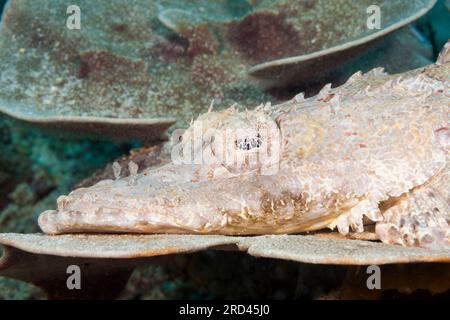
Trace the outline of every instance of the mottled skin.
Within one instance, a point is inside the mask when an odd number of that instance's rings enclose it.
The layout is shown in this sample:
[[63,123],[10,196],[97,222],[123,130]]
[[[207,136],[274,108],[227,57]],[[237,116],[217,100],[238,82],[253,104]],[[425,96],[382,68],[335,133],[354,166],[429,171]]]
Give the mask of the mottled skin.
[[[315,97],[307,99],[298,96],[291,101],[274,107],[262,106],[252,111],[238,112],[233,108],[220,112],[210,112],[200,116],[183,137],[183,142],[200,122],[204,129],[215,128],[225,136],[226,129],[247,129],[246,137],[234,136],[230,143],[238,154],[259,156],[260,142],[273,151],[279,146],[280,160],[267,168],[261,163],[243,163],[240,167],[218,162],[210,165],[194,164],[177,165],[173,163],[126,178],[103,181],[92,187],[80,189],[58,199],[58,211],[44,211],[38,221],[45,233],[96,232],[181,233],[240,234],[292,233],[336,227],[340,233],[346,234],[351,230],[361,232],[365,223],[376,222],[376,232],[382,241],[407,245],[421,245],[435,248],[450,245],[449,172],[450,129],[449,122],[450,80],[449,45],[447,45],[436,64],[400,75],[387,75],[380,68],[365,74],[354,74],[344,86],[332,90],[328,85]],[[215,141],[206,141],[198,148],[217,154]],[[237,141],[259,141],[251,147],[239,149]],[[263,130],[271,126],[281,138],[277,139]]]

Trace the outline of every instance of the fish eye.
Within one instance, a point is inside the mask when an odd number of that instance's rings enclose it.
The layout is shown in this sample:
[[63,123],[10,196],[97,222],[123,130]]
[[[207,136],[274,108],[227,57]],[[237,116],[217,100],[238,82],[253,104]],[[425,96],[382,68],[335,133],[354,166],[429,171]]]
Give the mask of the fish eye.
[[255,137],[248,137],[236,139],[235,144],[237,149],[241,150],[245,150],[248,151],[255,148],[259,148],[262,144],[262,138],[258,132]]

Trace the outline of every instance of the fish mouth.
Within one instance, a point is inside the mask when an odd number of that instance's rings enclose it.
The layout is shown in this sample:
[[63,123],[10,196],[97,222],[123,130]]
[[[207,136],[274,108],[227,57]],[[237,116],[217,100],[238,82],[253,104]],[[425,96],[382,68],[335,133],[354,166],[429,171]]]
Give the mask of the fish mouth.
[[[38,223],[43,232],[49,234],[78,233],[153,233],[246,235],[298,233],[308,231],[312,231],[329,227],[348,207],[342,206],[325,210],[318,210],[313,202],[309,202],[307,194],[300,192],[294,193],[289,189],[291,185],[283,181],[290,181],[292,175],[282,173],[266,176],[252,173],[224,178],[212,178],[207,175],[199,180],[192,181],[192,174],[186,175],[187,170],[194,174],[197,170],[205,170],[205,166],[177,166],[170,164],[159,168],[155,171],[148,171],[123,179],[103,181],[91,187],[76,189],[68,195],[59,197],[57,201],[57,210],[47,210],[39,216]],[[277,184],[281,186],[279,190],[273,187]]]
[[[320,230],[329,227],[335,220],[338,215],[332,215],[312,220],[302,223],[292,223],[281,224],[277,226],[261,224],[236,225],[228,225],[221,228],[213,229],[206,227],[201,227],[194,229],[177,225],[161,224],[153,224],[146,221],[137,221],[128,225],[124,223],[119,224],[98,221],[95,223],[89,223],[81,221],[78,217],[83,215],[83,213],[74,211],[70,212],[59,212],[56,210],[46,210],[39,216],[38,223],[41,229],[44,233],[53,235],[73,233],[104,233],[115,234],[124,233],[147,234],[205,234],[250,236],[254,235],[275,234],[293,234]],[[66,218],[60,219],[60,215],[65,215]],[[71,215],[73,219],[66,217]]]
[[[97,212],[95,221],[89,218],[87,213],[78,211],[65,211],[51,210],[45,211],[39,216],[38,223],[42,231],[47,234],[88,233],[127,233],[150,234],[198,234],[243,235],[282,234],[292,234],[319,230],[329,227],[336,219],[340,215],[336,213],[313,219],[304,221],[281,221],[275,224],[262,221],[255,222],[238,220],[229,217],[219,219],[222,221],[228,218],[230,222],[224,223],[223,222],[215,223],[210,221],[195,225],[181,222],[171,219],[167,219],[156,221],[148,217],[144,219],[131,219],[126,217],[123,213],[119,213],[114,217],[114,210],[101,208]],[[107,216],[102,217],[102,213]]]

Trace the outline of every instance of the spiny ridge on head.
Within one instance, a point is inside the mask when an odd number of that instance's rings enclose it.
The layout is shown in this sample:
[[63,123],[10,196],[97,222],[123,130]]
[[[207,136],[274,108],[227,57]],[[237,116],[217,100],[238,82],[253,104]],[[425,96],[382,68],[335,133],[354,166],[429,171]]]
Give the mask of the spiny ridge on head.
[[346,82],[347,83],[352,83],[360,80],[365,77],[376,77],[388,75],[383,67],[377,67],[373,69],[372,69],[365,73],[361,72],[363,71],[358,71],[351,76],[350,76]]

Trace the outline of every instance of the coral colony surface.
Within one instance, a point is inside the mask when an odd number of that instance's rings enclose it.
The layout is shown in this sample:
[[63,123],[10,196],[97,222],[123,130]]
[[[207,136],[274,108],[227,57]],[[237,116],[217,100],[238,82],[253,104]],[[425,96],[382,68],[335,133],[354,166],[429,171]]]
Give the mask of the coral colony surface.
[[[0,0],[3,11],[0,28],[0,246],[0,299],[91,298],[149,299],[212,299],[217,298],[314,299],[448,297],[450,293],[450,4],[443,0],[298,0],[132,0],[78,0],[69,5],[63,0]],[[66,265],[87,266],[86,282],[106,284],[73,292],[66,288]],[[383,266],[382,290],[370,291],[365,286],[365,267],[373,264]]]

